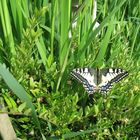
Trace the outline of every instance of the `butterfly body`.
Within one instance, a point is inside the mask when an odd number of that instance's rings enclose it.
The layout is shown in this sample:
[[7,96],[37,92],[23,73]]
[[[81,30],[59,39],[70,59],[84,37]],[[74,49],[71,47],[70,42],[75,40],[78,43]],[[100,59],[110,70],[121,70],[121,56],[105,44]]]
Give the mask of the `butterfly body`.
[[122,69],[118,68],[108,68],[100,69],[96,68],[98,69],[88,68],[75,68],[77,69],[73,69],[71,73],[71,76],[78,80],[78,81],[82,83],[85,89],[89,94],[93,94],[94,92],[98,92],[105,93],[112,87],[113,83],[119,82],[122,79],[128,75],[128,72]]

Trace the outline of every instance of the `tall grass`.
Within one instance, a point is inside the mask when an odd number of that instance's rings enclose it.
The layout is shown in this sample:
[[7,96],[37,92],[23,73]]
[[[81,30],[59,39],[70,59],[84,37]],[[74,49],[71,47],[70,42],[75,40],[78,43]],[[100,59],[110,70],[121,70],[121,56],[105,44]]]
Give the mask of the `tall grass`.
[[[73,14],[71,0],[58,0],[47,1],[43,0],[33,1],[16,1],[0,0],[0,62],[0,76],[1,74],[0,96],[5,100],[5,104],[12,120],[14,128],[18,137],[22,139],[27,138],[33,138],[40,139],[46,137],[46,139],[52,138],[57,139],[137,139],[140,137],[139,133],[140,97],[139,90],[140,79],[139,69],[140,61],[139,24],[139,2],[115,0],[97,0],[97,19],[92,22],[93,0],[85,1],[79,1],[80,8]],[[76,67],[100,67],[119,67],[128,70],[130,76],[112,88],[106,97],[96,93],[92,98],[87,95],[81,85],[71,79],[69,74],[72,69]],[[96,20],[100,23],[99,27],[93,30]],[[77,26],[72,29],[72,23],[77,19]],[[68,38],[71,30],[72,37]],[[7,68],[3,67],[4,63]]]

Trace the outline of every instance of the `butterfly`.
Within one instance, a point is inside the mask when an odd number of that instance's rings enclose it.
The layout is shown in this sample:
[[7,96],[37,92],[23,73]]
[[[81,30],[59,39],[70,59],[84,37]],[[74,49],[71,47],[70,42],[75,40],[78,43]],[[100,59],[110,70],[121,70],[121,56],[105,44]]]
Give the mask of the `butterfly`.
[[95,68],[97,69],[91,68],[76,68],[71,71],[71,76],[76,79],[83,84],[83,86],[88,93],[91,94],[96,93],[94,92],[106,93],[112,88],[113,84],[118,82],[124,78],[124,77],[128,76],[128,72],[122,69],[118,68],[107,68],[101,69]]

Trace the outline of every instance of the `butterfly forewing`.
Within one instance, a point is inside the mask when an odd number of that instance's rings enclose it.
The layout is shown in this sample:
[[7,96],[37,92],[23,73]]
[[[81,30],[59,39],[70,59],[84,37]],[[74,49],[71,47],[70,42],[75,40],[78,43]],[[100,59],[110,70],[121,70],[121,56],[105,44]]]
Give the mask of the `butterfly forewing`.
[[118,68],[110,68],[106,69],[101,69],[101,74],[102,72],[101,76],[102,74],[102,81],[99,85],[101,94],[102,93],[105,93],[111,89],[113,84],[114,83],[118,82],[122,79],[128,75],[128,72],[122,69]]
[[94,88],[98,85],[96,85],[96,81],[94,80],[97,80],[93,77],[95,77],[95,75],[91,73],[94,73],[95,70],[94,69],[84,68],[78,68],[73,70],[72,71],[71,73],[72,77],[73,77],[79,81],[79,82],[83,83],[83,85],[86,91],[90,94],[94,92]]
[[105,93],[112,87],[113,83],[118,82],[122,79],[128,75],[128,72],[122,69],[116,68],[107,68],[99,70],[98,69],[84,68],[76,68],[78,69],[74,69],[71,73],[71,75],[79,81],[82,82],[84,87],[89,94],[90,92],[90,94],[95,92],[99,90],[99,92],[104,93]]

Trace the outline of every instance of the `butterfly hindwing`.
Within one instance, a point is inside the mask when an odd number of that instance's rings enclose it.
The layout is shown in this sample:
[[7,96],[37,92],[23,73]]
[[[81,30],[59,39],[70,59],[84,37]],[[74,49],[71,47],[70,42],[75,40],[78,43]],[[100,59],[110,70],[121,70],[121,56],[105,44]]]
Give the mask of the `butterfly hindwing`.
[[74,69],[71,73],[71,75],[76,79],[82,83],[83,83],[83,85],[86,91],[90,94],[94,93],[94,92],[98,91],[102,93],[105,93],[111,89],[113,84],[120,81],[122,79],[128,75],[128,72],[122,69],[118,68],[108,68],[102,69],[98,70],[100,69],[84,68],[78,68]]

